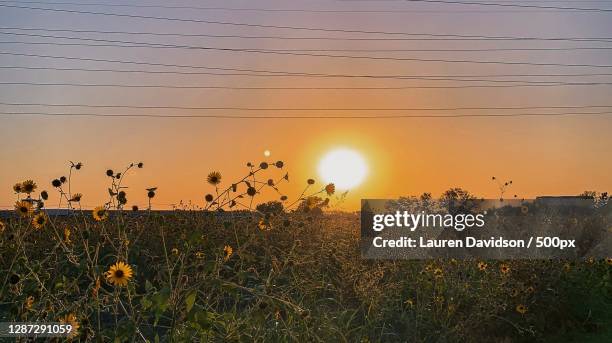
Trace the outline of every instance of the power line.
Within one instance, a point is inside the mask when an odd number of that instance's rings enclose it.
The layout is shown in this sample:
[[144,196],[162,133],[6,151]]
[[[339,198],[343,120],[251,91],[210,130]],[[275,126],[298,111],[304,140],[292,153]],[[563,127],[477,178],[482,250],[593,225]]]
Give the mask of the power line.
[[35,28],[5,27],[0,27],[3,30],[32,31],[62,32],[81,33],[112,34],[142,35],[159,36],[188,37],[228,38],[251,39],[303,40],[320,40],[343,41],[450,41],[487,41],[491,40],[496,41],[502,40],[515,41],[513,40],[526,41],[561,41],[584,42],[608,42],[612,41],[612,37],[530,37],[508,36],[494,36],[472,35],[419,33],[395,33],[415,37],[422,36],[428,38],[383,38],[379,37],[375,38],[335,37],[306,37],[284,36],[256,36],[234,35],[226,34],[222,35],[208,34],[202,34],[151,32],[125,31],[87,30],[63,29]]
[[[597,47],[538,48],[493,48],[471,49],[255,49],[259,51],[302,52],[347,52],[366,53],[401,52],[491,52],[514,51],[577,51],[582,50],[599,51],[597,50],[605,51],[612,50],[612,47],[602,47]],[[145,42],[141,43],[103,44],[77,43],[51,42],[10,41],[0,41],[0,44],[44,45],[69,46],[104,47],[146,48],[167,48],[190,49],[197,49],[197,47],[185,46],[178,45],[172,46],[166,44]],[[59,36],[33,35],[26,36],[36,37],[87,40],[93,40],[88,38],[67,38]],[[0,32],[0,34],[17,35],[12,33]]]
[[[3,3],[14,3],[39,4],[53,6],[59,5],[88,6],[125,7],[123,8],[149,8],[172,9],[183,9],[209,11],[232,11],[255,12],[271,12],[322,13],[386,13],[390,14],[399,13],[453,13],[453,11],[425,10],[371,10],[321,9],[296,9],[260,8],[230,7],[209,7],[201,6],[153,5],[131,4],[103,3],[88,3],[66,2],[53,2],[31,1],[0,1]],[[504,11],[495,11],[498,13],[504,13]],[[473,13],[473,11],[469,11],[466,13]],[[487,11],[488,14],[493,11]]]
[[[454,63],[479,64],[504,65],[544,66],[569,67],[611,68],[612,65],[584,64],[572,64],[552,63],[530,62],[500,61],[476,60],[443,59],[409,58],[401,58],[402,61],[429,62]],[[231,70],[234,68],[207,67],[203,66],[185,65],[145,62],[128,61],[105,59],[99,59],[79,57],[58,56],[34,54],[19,53],[0,51],[0,55],[32,57],[58,59],[75,60],[101,62],[112,63],[149,65],[154,66],[177,67],[183,68],[206,69]],[[316,54],[295,53],[281,52],[263,52],[255,50],[248,50],[248,52],[254,52],[287,55],[299,55],[325,57],[350,58],[350,56],[342,55]],[[369,59],[381,59],[371,56],[360,56]],[[264,73],[280,73],[273,71],[258,71]],[[295,73],[297,75],[308,73]],[[252,70],[241,70],[244,71],[254,71]]]
[[168,109],[191,110],[215,110],[252,111],[441,111],[490,110],[521,110],[544,109],[578,109],[601,108],[612,108],[612,105],[590,105],[568,106],[532,106],[510,107],[462,107],[440,108],[425,107],[391,108],[296,108],[284,107],[268,108],[242,107],[195,107],[183,106],[123,105],[76,104],[61,104],[39,103],[20,103],[0,102],[0,105],[9,106],[33,106],[56,107],[102,108],[148,109]]
[[[607,76],[612,76],[612,73],[593,73],[551,74],[486,74],[464,75],[379,75],[365,74],[361,75],[357,74],[350,75],[346,74],[315,74],[311,75],[295,74],[263,74],[241,73],[225,73],[203,72],[168,71],[160,70],[141,70],[119,69],[106,69],[47,67],[23,66],[0,65],[0,69],[40,70],[59,71],[109,72],[110,73],[132,73],[182,75],[202,75],[225,76],[242,76],[265,77],[318,77],[341,78],[350,78],[397,79],[413,79],[440,80],[445,81],[445,78],[484,78],[507,77],[584,77]],[[483,80],[484,83],[491,80]],[[550,81],[551,83],[557,81]]]
[[530,5],[526,4],[506,3],[493,3],[470,1],[462,1],[440,0],[405,0],[409,2],[434,3],[454,4],[465,5],[492,6],[505,7],[526,8],[545,9],[580,11],[605,12],[612,12],[612,9],[594,8],[572,7],[566,7],[546,5]]
[[[226,52],[249,53],[265,54],[284,55],[304,57],[338,58],[349,59],[360,59],[371,60],[394,61],[444,62],[445,63],[476,63],[499,64],[532,65],[545,66],[591,67],[612,67],[608,65],[559,64],[549,63],[523,62],[501,61],[461,60],[397,57],[342,55],[302,52],[298,52],[301,50],[279,50],[263,49],[241,48],[226,48],[207,46],[179,45],[169,44],[113,40],[86,38],[63,36],[39,35],[21,34],[17,33],[16,35],[20,35],[73,40],[79,40],[127,44],[136,44],[135,46],[125,45],[108,44],[99,46],[128,47],[163,48],[169,48],[193,50],[216,51]],[[56,45],[61,46],[66,45],[79,46],[88,45],[83,43],[72,43],[40,42],[16,42],[23,45],[33,44]],[[6,34],[1,31],[0,34]]]
[[548,117],[571,116],[588,116],[611,115],[612,112],[572,112],[550,113],[513,113],[491,114],[466,114],[444,115],[383,115],[343,116],[275,116],[268,115],[262,116],[230,115],[197,115],[193,114],[187,115],[162,115],[140,114],[111,114],[89,113],[60,113],[38,112],[0,112],[0,115],[9,116],[18,116],[29,115],[59,117],[92,117],[115,118],[197,118],[220,119],[388,119],[411,118],[489,118],[516,117]]
[[239,27],[246,27],[267,28],[306,31],[317,31],[324,32],[347,33],[372,34],[410,36],[452,37],[463,38],[477,38],[500,39],[505,39],[504,37],[468,35],[448,34],[412,33],[402,32],[380,31],[345,29],[317,28],[311,27],[259,24],[208,20],[194,19],[167,17],[152,16],[118,13],[73,10],[65,9],[10,5],[0,4],[0,7],[23,9],[80,14],[84,14],[108,16],[130,18],[185,22],[200,23],[219,25],[223,25]]
[[[481,88],[508,88],[531,87],[548,87],[571,86],[611,86],[612,82],[588,82],[532,81],[498,80],[461,80],[464,82],[481,82],[504,83],[517,83],[508,85],[470,85],[448,86],[406,86],[364,87],[326,87],[322,86],[316,87],[281,87],[259,86],[254,87],[198,85],[189,86],[185,85],[155,85],[133,84],[99,84],[77,83],[60,83],[56,82],[50,83],[24,82],[0,82],[1,85],[52,86],[87,87],[139,88],[183,89],[206,89],[229,90],[396,90],[419,89],[458,89]],[[412,78],[414,79],[432,81],[452,81],[452,79],[442,79]]]

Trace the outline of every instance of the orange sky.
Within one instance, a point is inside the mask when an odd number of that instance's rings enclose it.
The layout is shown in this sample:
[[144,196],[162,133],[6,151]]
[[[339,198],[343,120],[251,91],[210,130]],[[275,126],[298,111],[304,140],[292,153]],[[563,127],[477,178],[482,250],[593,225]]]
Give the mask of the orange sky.
[[[576,194],[586,190],[606,191],[612,188],[610,149],[612,141],[610,116],[556,117],[552,118],[360,119],[181,119],[0,116],[0,207],[11,207],[15,198],[10,187],[16,182],[31,178],[50,191],[50,180],[67,173],[68,160],[84,162],[85,167],[74,179],[73,190],[83,193],[86,207],[97,206],[107,199],[105,169],[119,169],[132,161],[143,161],[146,166],[127,179],[129,203],[146,204],[145,187],[160,187],[155,201],[158,209],[183,200],[203,204],[203,196],[212,189],[204,182],[208,171],[221,171],[225,182],[243,176],[246,161],[260,162],[266,149],[272,151],[269,161],[284,160],[292,182],[282,187],[290,199],[297,197],[308,177],[316,178],[317,163],[324,153],[336,147],[349,147],[362,153],[371,171],[363,184],[350,192],[345,209],[356,209],[361,198],[388,198],[425,192],[439,194],[449,187],[460,186],[486,198],[499,196],[491,175],[515,181],[510,193],[527,198],[545,194]],[[270,90],[134,89],[102,87],[3,86],[0,95],[2,102],[55,104],[317,108],[380,108],[573,106],[609,105],[609,86],[375,90]],[[150,9],[148,15],[199,18],[264,24],[393,31],[493,35],[574,37],[600,37],[610,33],[610,22],[599,14],[527,13],[460,13],[341,14],[224,12],[218,13]],[[460,63],[390,61],[166,49],[0,44],[0,50],[20,53],[114,59],[146,62],[319,73],[391,75],[449,75],[593,73],[610,71],[602,68],[491,65]],[[367,87],[454,85],[466,83],[383,79],[219,76],[203,75],[152,75],[91,72],[0,70],[1,81],[247,86],[252,87]],[[163,22],[59,13],[34,12],[23,9],[1,9],[0,18],[5,26],[131,31],[262,35],[357,37],[365,36],[187,23]],[[411,49],[588,46],[574,43],[441,41],[303,41],[121,36],[114,35],[115,39],[239,48],[282,49]],[[560,63],[611,64],[610,51],[572,51],[454,52],[376,53],[381,56]],[[0,65],[195,71],[191,69],[165,68],[0,55]],[[172,114],[211,114],[203,111],[54,108],[2,106],[1,111],[25,111]],[[299,111],[214,111],[218,114],[263,115],[373,115],[394,114],[383,111]],[[609,81],[605,76],[579,79],[563,78],[562,82]],[[365,4],[358,8],[400,8],[398,4]],[[254,7],[250,2],[231,1],[230,6]],[[129,11],[121,8],[95,8],[107,12]],[[420,5],[419,10],[441,10],[445,8]],[[257,6],[269,7],[280,3],[266,0]],[[506,113],[499,111],[463,111],[459,113]],[[312,8],[333,8],[327,3]],[[45,41],[41,39],[20,39],[26,41]],[[535,110],[515,110],[526,114]],[[88,37],[110,38],[99,34]],[[419,111],[408,114],[433,114]],[[348,8],[337,3],[334,8]]]

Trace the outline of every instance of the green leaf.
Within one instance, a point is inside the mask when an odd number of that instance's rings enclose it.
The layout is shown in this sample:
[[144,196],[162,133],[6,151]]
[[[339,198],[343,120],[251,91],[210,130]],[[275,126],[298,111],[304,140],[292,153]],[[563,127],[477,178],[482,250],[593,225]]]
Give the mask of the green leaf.
[[187,296],[185,300],[186,307],[186,311],[188,312],[191,311],[192,308],[195,303],[197,294],[198,293],[194,290],[195,291],[191,291]]

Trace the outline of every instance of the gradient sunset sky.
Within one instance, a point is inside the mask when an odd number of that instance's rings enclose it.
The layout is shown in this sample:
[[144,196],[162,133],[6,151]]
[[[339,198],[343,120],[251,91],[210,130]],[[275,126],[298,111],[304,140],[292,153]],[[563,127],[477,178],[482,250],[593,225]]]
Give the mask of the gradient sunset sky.
[[[282,189],[291,199],[298,196],[308,178],[318,179],[317,163],[326,152],[341,146],[359,151],[368,163],[369,173],[364,183],[350,192],[345,208],[355,210],[361,198],[387,198],[431,192],[435,195],[457,185],[483,197],[499,197],[491,176],[515,181],[508,193],[531,199],[538,195],[574,195],[586,190],[611,191],[612,116],[604,114],[545,117],[333,119],[120,118],[38,116],[14,112],[136,114],[166,115],[209,114],[253,116],[377,116],[398,114],[427,115],[612,112],[611,87],[612,79],[612,11],[587,11],[395,1],[205,1],[131,2],[89,1],[90,6],[58,1],[0,1],[0,132],[0,208],[11,208],[15,198],[11,185],[26,179],[36,180],[41,188],[51,190],[50,180],[67,173],[69,159],[86,165],[74,178],[72,190],[84,193],[83,206],[89,209],[107,200],[105,169],[119,170],[132,161],[146,164],[127,179],[129,204],[146,204],[146,187],[158,186],[157,208],[188,200],[201,205],[211,188],[205,181],[209,171],[220,171],[225,182],[244,176],[246,162],[285,161],[284,171],[269,170],[273,178],[289,172],[291,182]],[[192,89],[95,87],[82,84],[313,88],[414,87],[405,89]],[[52,107],[48,104],[187,107],[285,108],[281,111],[265,111]],[[540,4],[567,7],[612,8],[612,3],[597,1],[490,1],[494,4]],[[422,111],[365,111],[357,109],[516,107],[557,107],[546,109]],[[299,54],[370,56],[397,59],[366,59],[249,52],[234,49],[297,50]],[[456,35],[566,38],[598,38],[589,40],[468,39]],[[276,71],[276,75],[207,75],[200,73],[245,74],[227,69]],[[349,77],[278,76],[278,72],[353,75]],[[65,68],[146,71],[150,73],[57,70]],[[401,60],[396,58],[465,61],[496,61],[505,63],[478,63]],[[534,86],[534,82],[548,81],[582,85]],[[400,79],[396,76],[437,77],[455,80]],[[82,86],[36,85],[22,83],[74,83]],[[178,45],[182,47],[142,47],[142,43]],[[277,37],[269,38],[203,37],[199,35]],[[111,31],[124,33],[65,32],[56,30]],[[528,65],[514,63],[591,65],[590,66]],[[123,61],[128,63],[77,60],[73,58]],[[16,67],[56,68],[56,70],[22,69]],[[288,109],[328,109],[320,111],[296,111]],[[269,191],[260,200],[277,197]],[[235,50],[193,49],[185,46]],[[155,33],[159,35],[128,34],[124,32]],[[426,37],[398,33],[427,33]],[[530,86],[506,81],[528,81]],[[465,81],[484,78],[495,82]],[[57,202],[55,194],[48,206]],[[269,159],[262,154],[270,149]],[[149,72],[169,71],[181,74]]]

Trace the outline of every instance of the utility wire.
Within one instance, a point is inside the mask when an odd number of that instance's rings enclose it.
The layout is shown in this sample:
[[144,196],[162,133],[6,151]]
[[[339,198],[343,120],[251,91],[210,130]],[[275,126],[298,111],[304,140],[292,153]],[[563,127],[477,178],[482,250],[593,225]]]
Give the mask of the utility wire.
[[[477,60],[447,59],[417,58],[401,58],[402,61],[427,62],[455,63],[468,64],[512,65],[531,66],[578,67],[601,68],[612,68],[612,65],[598,64],[573,64],[551,63],[529,62],[501,61]],[[248,71],[253,72],[253,70],[240,70],[232,68],[211,67],[188,65],[170,64],[135,61],[128,61],[108,59],[100,59],[80,57],[59,56],[49,55],[20,53],[0,51],[0,55],[32,57],[58,59],[88,61],[127,64],[132,64],[156,66],[175,67],[183,68],[204,69],[230,70],[241,71]],[[249,50],[246,52],[255,52],[288,55],[298,55],[325,57],[350,58],[350,56],[342,55],[316,54],[293,53],[281,52],[262,52],[255,50]],[[265,73],[288,73],[286,72],[264,71],[254,71]],[[369,59],[380,59],[370,56],[360,56]],[[309,73],[295,73],[295,75],[304,75]]]
[[313,31],[324,32],[347,33],[372,34],[389,35],[412,36],[448,37],[467,38],[507,39],[508,38],[514,39],[520,37],[486,36],[468,35],[446,34],[414,33],[368,30],[344,29],[320,28],[297,26],[275,25],[246,23],[223,21],[193,19],[170,17],[151,16],[119,13],[73,10],[68,9],[48,8],[25,6],[8,5],[0,3],[0,7],[22,9],[58,12],[76,14],[85,14],[107,16],[140,19],[146,19],[183,22],[200,23],[241,27],[249,27],[264,28],[281,29],[301,31]]
[[496,51],[543,51],[552,50],[556,51],[573,50],[612,50],[612,47],[581,47],[559,48],[503,48],[481,49],[426,49],[370,50],[332,49],[268,49],[246,48],[224,48],[207,46],[182,45],[147,42],[102,39],[66,36],[31,34],[24,33],[4,32],[0,31],[0,34],[44,38],[61,39],[83,41],[88,41],[112,43],[119,43],[117,44],[93,44],[81,43],[47,42],[11,41],[4,41],[0,42],[6,44],[41,45],[76,46],[101,47],[151,48],[169,48],[193,50],[206,50],[280,54],[286,54],[304,56],[342,58],[372,59],[383,60],[391,60],[402,61],[408,59],[395,57],[365,56],[343,55],[317,54],[306,53],[312,51],[316,52],[323,51],[384,52],[399,52],[403,51],[416,52],[473,52]]
[[236,115],[198,115],[194,114],[186,115],[162,115],[140,114],[111,114],[89,113],[60,113],[38,112],[0,112],[0,115],[18,117],[26,115],[31,115],[57,117],[92,117],[115,118],[191,118],[228,119],[387,119],[410,118],[491,118],[514,117],[548,117],[571,116],[612,115],[612,112],[572,112],[550,113],[512,113],[490,114],[465,114],[443,115],[373,115],[351,116],[274,116],[270,115],[258,116]]
[[[462,82],[483,82],[506,83],[515,83],[508,85],[469,85],[447,86],[399,86],[369,87],[328,87],[324,86],[314,87],[282,87],[260,86],[249,87],[247,86],[223,86],[201,85],[156,85],[134,84],[100,84],[78,83],[60,83],[56,82],[50,83],[24,82],[0,82],[0,86],[4,85],[19,86],[57,86],[80,87],[101,87],[124,88],[149,88],[172,89],[206,89],[229,90],[396,90],[419,89],[458,89],[481,88],[508,88],[531,87],[548,87],[571,86],[611,86],[612,82],[580,82],[534,81],[496,80],[471,80],[469,79]],[[450,81],[453,79],[439,79],[413,78],[413,79],[433,81]]]
[[[116,7],[130,8],[169,9],[213,11],[232,11],[255,12],[308,13],[385,13],[389,14],[400,13],[436,13],[441,11],[419,10],[357,10],[335,9],[304,9],[296,8],[290,9],[268,8],[223,7],[192,6],[178,5],[153,5],[131,4],[105,3],[89,3],[67,2],[53,2],[31,1],[0,1],[0,3],[38,4],[49,6],[60,6],[64,5],[79,6],[93,6]],[[472,14],[472,11],[467,12]],[[450,11],[443,11],[445,13]]]
[[466,41],[500,41],[498,40],[507,41],[561,41],[584,42],[608,42],[612,41],[612,37],[530,37],[508,36],[493,36],[471,35],[447,34],[417,33],[396,33],[415,37],[422,36],[427,38],[383,38],[379,37],[375,38],[355,37],[306,37],[284,36],[256,36],[234,35],[225,34],[221,35],[209,34],[201,34],[153,32],[125,31],[89,30],[63,29],[35,28],[11,27],[0,27],[3,30],[30,31],[64,32],[79,33],[114,34],[141,35],[159,36],[190,37],[227,38],[252,39],[302,40],[320,40],[343,41],[447,41],[451,40]]
[[[299,9],[257,8],[233,7],[216,7],[196,6],[174,5],[153,5],[131,4],[105,3],[89,3],[67,2],[53,2],[31,1],[0,1],[0,2],[5,3],[38,4],[50,6],[62,5],[85,6],[98,6],[113,7],[136,8],[149,8],[172,9],[184,9],[210,11],[235,11],[258,12],[280,12],[313,13],[402,13],[451,13],[454,11],[424,10],[404,10],[400,9],[392,10],[357,10],[335,9]],[[555,10],[563,10],[569,8],[553,9]],[[498,11],[495,13],[503,13],[506,11]],[[474,11],[468,11],[469,14]]]
[[567,106],[531,106],[509,107],[456,107],[444,108],[422,107],[394,108],[294,108],[274,107],[270,108],[240,107],[204,107],[144,105],[111,105],[89,104],[63,104],[41,103],[24,103],[0,102],[0,105],[9,106],[33,106],[56,107],[102,108],[148,109],[168,109],[191,110],[224,110],[247,111],[453,111],[476,110],[509,110],[554,109],[578,109],[601,108],[612,108],[612,105],[589,105]]
[[[518,51],[578,51],[582,50],[597,51],[605,51],[612,50],[612,46],[608,47],[598,46],[594,47],[538,48],[493,48],[471,49],[255,49],[261,51],[298,52],[344,52],[367,53],[410,52],[495,52]],[[42,45],[71,46],[102,47],[142,48],[165,48],[188,49],[198,49],[198,47],[186,46],[177,45],[173,46],[166,44],[146,42],[138,43],[104,44],[80,43],[50,42],[12,41],[0,41],[0,44]],[[72,39],[88,41],[93,39],[85,38],[68,38],[60,36],[32,35],[26,35],[32,37],[54,38],[65,39]],[[12,33],[0,32],[0,34],[15,35],[21,35]]]
[[[612,76],[612,73],[583,73],[561,74],[488,74],[466,75],[379,75],[365,74],[361,75],[357,74],[316,74],[308,75],[288,73],[289,74],[267,74],[245,73],[226,73],[204,72],[171,71],[157,70],[141,70],[119,69],[103,69],[81,68],[45,67],[28,66],[0,65],[0,69],[36,70],[59,71],[107,72],[112,73],[133,73],[171,75],[203,75],[226,76],[241,76],[264,77],[311,77],[334,78],[360,78],[383,79],[413,79],[438,80],[445,81],[445,78],[478,78],[513,77],[585,77]],[[522,81],[526,83],[532,81]],[[491,80],[482,80],[484,82]],[[557,81],[550,81],[551,83]]]
[[612,12],[612,9],[596,8],[572,7],[566,7],[547,5],[530,5],[526,4],[506,3],[494,3],[471,1],[464,1],[442,0],[404,0],[409,2],[432,3],[456,4],[461,5],[467,5],[490,6],[505,7],[524,8],[547,9],[577,11],[608,12]]

